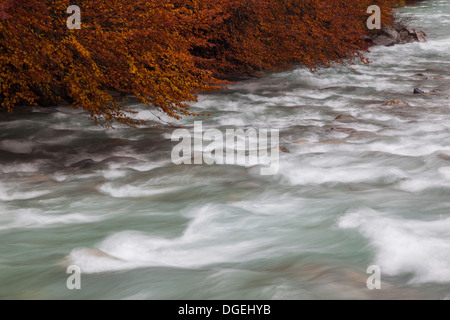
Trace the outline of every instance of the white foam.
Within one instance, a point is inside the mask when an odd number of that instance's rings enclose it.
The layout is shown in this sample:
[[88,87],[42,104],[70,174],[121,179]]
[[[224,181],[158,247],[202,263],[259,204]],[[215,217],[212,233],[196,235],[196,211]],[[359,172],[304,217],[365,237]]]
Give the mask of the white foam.
[[3,183],[0,183],[0,200],[5,201],[26,200],[37,198],[45,195],[50,193],[50,191],[46,190],[35,191],[31,191],[15,190],[10,187],[5,186]]
[[121,178],[126,176],[128,172],[125,170],[102,170],[101,172],[106,179],[114,179]]
[[58,182],[63,182],[67,180],[68,176],[64,174],[60,173],[56,173],[52,175],[51,178]]
[[450,188],[450,183],[442,181],[443,180],[428,178],[430,179],[424,178],[412,178],[408,180],[400,182],[398,187],[402,190],[410,192],[420,192],[428,189],[435,188]]
[[[127,114],[132,118],[136,120],[142,120],[149,121],[164,125],[167,125],[167,123],[180,124],[180,120],[175,119],[168,116],[168,115],[161,111],[151,107],[149,108],[142,104],[138,104],[133,106],[127,106],[134,108],[132,109],[138,113],[134,114]],[[127,128],[124,125],[123,128]]]
[[450,147],[443,147],[443,146],[431,141],[423,141],[426,139],[417,139],[409,138],[401,138],[395,143],[389,143],[378,141],[372,143],[368,145],[368,149],[372,151],[379,151],[399,155],[404,156],[408,156],[417,157],[430,155],[435,153],[440,152],[450,151]]
[[446,188],[450,189],[450,167],[442,167],[437,170],[433,170],[421,171],[413,174],[406,180],[399,183],[398,187],[402,190],[410,192],[420,192],[431,188],[435,188],[437,189],[442,188]]
[[163,167],[169,163],[169,161],[165,162],[155,162],[153,161],[151,162],[128,163],[112,163],[108,165],[110,169],[127,169],[127,168],[135,170],[141,172],[148,172],[154,170],[154,169]]
[[6,139],[0,141],[0,149],[14,153],[23,154],[28,154],[32,152],[33,148],[36,144],[37,143],[27,140],[10,140]]
[[339,227],[345,229],[356,229],[369,240],[376,252],[374,264],[380,266],[383,274],[394,276],[412,274],[411,283],[426,283],[430,282],[441,283],[450,283],[450,232],[450,217],[445,217],[440,220],[428,221],[423,221],[390,216],[381,212],[365,208],[357,211],[348,213],[339,220]]
[[20,228],[23,229],[33,229],[42,228],[59,225],[89,223],[103,220],[105,218],[99,214],[98,216],[79,213],[63,214],[56,212],[46,212],[36,209],[10,209],[7,207],[0,207],[0,230],[7,230]]
[[185,268],[199,268],[220,263],[243,261],[257,257],[261,258],[268,253],[263,250],[257,249],[265,244],[259,239],[242,239],[242,237],[236,237],[236,229],[252,228],[252,224],[245,221],[240,221],[236,224],[234,219],[228,223],[224,223],[223,218],[230,214],[230,211],[218,205],[208,205],[182,212],[192,219],[182,236],[175,238],[165,238],[135,231],[125,231],[116,233],[108,237],[95,247],[114,258],[113,259],[103,256],[93,255],[88,251],[76,248],[70,253],[69,258],[72,263],[79,266],[85,273],[93,273],[156,266],[167,266]]
[[0,165],[0,169],[5,173],[24,172],[32,173],[40,171],[39,170],[38,165],[35,163],[12,163],[14,164]]
[[115,198],[126,198],[143,197],[157,195],[172,192],[178,190],[178,187],[163,187],[147,185],[137,185],[139,186],[132,185],[128,185],[116,186],[112,183],[106,183],[97,188],[101,193],[109,195]]
[[446,181],[450,182],[450,167],[442,167],[438,169],[439,174],[441,175],[443,179],[448,180]]
[[350,166],[337,168],[307,167],[292,167],[288,169],[281,165],[284,174],[290,183],[294,185],[322,184],[327,183],[375,183],[380,179],[387,179],[391,181],[397,180],[405,177],[405,173],[401,170],[396,168],[381,168],[374,167],[370,168],[365,166]]

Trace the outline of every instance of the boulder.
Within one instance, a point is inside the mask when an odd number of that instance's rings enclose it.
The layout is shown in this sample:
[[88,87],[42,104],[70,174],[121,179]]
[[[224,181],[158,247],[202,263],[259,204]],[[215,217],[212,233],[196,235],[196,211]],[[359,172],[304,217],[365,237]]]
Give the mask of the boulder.
[[402,44],[415,42],[415,38],[411,35],[405,30],[403,30],[399,32],[400,39],[400,43]]
[[390,46],[397,44],[402,44],[416,42],[426,42],[426,36],[425,32],[409,27],[396,25],[397,26],[384,26],[373,38],[373,43],[377,45]]
[[414,90],[414,94],[424,94],[426,93],[422,90],[418,88],[415,88]]
[[422,42],[426,42],[426,36],[425,32],[413,28],[405,27],[402,29],[408,33],[408,36],[410,36],[414,38],[414,41]]
[[373,41],[376,45],[388,46],[392,46],[396,44],[395,40],[391,39],[390,37],[383,35],[379,35],[381,36],[377,36]]
[[423,31],[417,30],[416,33],[416,37],[419,42],[427,42],[426,36],[427,36]]
[[396,43],[399,43],[401,40],[401,38],[398,32],[391,26],[384,26],[382,30],[380,31],[380,35],[382,35],[386,36],[391,39]]

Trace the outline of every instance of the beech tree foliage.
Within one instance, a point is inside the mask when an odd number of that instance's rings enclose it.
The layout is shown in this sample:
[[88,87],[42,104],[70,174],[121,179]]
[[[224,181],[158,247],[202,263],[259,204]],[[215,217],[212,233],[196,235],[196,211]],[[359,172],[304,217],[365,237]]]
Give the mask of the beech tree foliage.
[[[159,109],[173,118],[194,114],[189,110],[189,103],[195,101],[198,93],[220,89],[224,87],[228,75],[256,70],[280,70],[300,66],[313,69],[360,60],[368,63],[363,54],[371,45],[363,39],[372,32],[366,28],[367,8],[371,5],[377,5],[381,8],[383,24],[391,22],[391,8],[397,1],[387,0],[102,0],[0,0],[0,107],[11,112],[22,105],[51,105],[65,102],[87,111],[96,123],[111,125],[116,121],[130,125],[139,125],[145,122],[133,119],[133,110],[122,105],[120,95],[132,95],[151,108]],[[67,28],[67,9],[72,4],[81,8],[81,29]]]

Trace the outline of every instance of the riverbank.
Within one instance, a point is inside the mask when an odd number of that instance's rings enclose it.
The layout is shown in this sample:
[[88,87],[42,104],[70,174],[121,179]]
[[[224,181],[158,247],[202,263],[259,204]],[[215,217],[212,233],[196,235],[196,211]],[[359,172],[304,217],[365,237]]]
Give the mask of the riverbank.
[[[114,1],[115,15],[123,18],[120,22],[112,16],[108,1],[99,7],[96,1],[88,0],[83,4],[83,25],[81,29],[71,29],[70,24],[62,23],[60,13],[66,11],[64,0],[49,1],[27,0],[27,4],[9,0],[0,10],[0,42],[1,55],[9,58],[0,60],[3,84],[0,94],[0,105],[4,110],[13,111],[16,106],[35,104],[47,105],[67,103],[88,112],[95,123],[106,127],[121,123],[136,126],[146,124],[130,116],[134,110],[125,108],[121,98],[125,96],[134,96],[141,102],[175,119],[194,115],[190,110],[190,103],[196,101],[198,93],[209,92],[220,89],[228,82],[223,81],[225,75],[250,73],[261,76],[261,70],[286,71],[296,66],[314,70],[361,61],[367,63],[364,53],[371,45],[361,38],[371,32],[366,28],[367,8],[374,3],[369,0],[335,0],[329,1],[313,0],[304,2],[300,8],[295,0],[250,0],[244,3],[237,0],[225,0],[218,3],[212,0],[198,2],[166,0],[162,4],[156,0],[143,1],[132,5],[128,0]],[[379,0],[380,18],[385,25],[392,22],[391,8],[399,2],[391,0]],[[29,7],[40,9],[29,13]],[[110,94],[120,92],[121,96]]]

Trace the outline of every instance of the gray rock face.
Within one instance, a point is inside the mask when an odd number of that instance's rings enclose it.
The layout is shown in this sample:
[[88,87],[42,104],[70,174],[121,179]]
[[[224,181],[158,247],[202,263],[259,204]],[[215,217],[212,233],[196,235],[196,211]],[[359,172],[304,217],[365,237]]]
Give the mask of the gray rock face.
[[426,34],[422,31],[418,30],[417,29],[415,33],[417,40],[417,41],[422,42],[427,42],[426,38]]
[[401,39],[399,32],[392,27],[390,26],[386,26],[380,31],[380,35],[382,35],[386,36],[391,39],[396,43],[398,43],[402,40]]
[[392,46],[396,44],[396,42],[392,39],[387,36],[383,35],[379,35],[381,36],[377,36],[373,41],[376,45],[387,46]]
[[415,40],[416,39],[405,30],[404,30],[399,33],[401,40],[400,44],[411,43],[415,41]]

